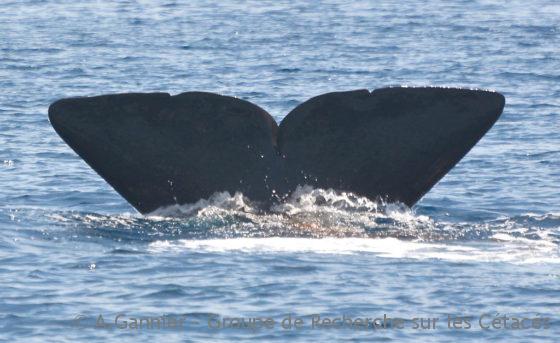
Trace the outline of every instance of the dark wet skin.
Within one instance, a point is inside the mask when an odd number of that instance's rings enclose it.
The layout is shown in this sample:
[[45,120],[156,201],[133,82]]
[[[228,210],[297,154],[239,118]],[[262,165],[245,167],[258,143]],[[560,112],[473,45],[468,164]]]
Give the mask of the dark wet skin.
[[313,98],[299,105],[286,116],[279,126],[265,110],[247,101],[211,93],[189,92],[171,96],[166,93],[134,93],[63,99],[52,104],[49,109],[49,118],[57,133],[100,175],[139,212],[147,213],[168,205],[192,203],[222,191],[241,192],[250,199],[263,204],[263,208],[286,197],[299,185],[350,192],[373,199],[380,198],[412,206],[442,178],[478,141],[491,128],[502,112],[506,100],[501,94],[489,91],[446,88],[395,88],[328,93]]

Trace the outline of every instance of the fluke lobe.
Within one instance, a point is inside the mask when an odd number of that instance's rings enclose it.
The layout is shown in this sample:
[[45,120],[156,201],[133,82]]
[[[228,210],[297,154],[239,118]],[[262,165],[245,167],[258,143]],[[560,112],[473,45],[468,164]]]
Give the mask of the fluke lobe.
[[188,92],[172,96],[166,93],[133,93],[62,99],[52,104],[49,109],[49,120],[62,139],[120,194],[141,213],[148,213],[167,205],[192,203],[222,191],[241,192],[251,200],[268,204],[287,195],[299,185],[350,192],[373,199],[380,197],[412,206],[446,174],[478,141],[491,127],[503,111],[505,100],[501,94],[491,91],[449,88],[423,87],[419,88],[391,87],[372,91],[362,90],[328,93],[312,98],[296,107],[278,124],[265,110],[249,102],[237,98],[204,92]]

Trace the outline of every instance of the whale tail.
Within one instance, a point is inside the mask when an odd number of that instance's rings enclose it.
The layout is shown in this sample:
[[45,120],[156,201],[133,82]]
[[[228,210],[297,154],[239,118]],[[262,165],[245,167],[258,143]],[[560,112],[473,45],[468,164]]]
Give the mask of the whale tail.
[[167,205],[191,203],[220,191],[241,192],[252,200],[268,203],[289,194],[299,184],[351,192],[374,199],[380,197],[412,206],[428,191],[462,158],[494,124],[502,112],[506,100],[501,94],[489,91],[431,87],[421,88],[395,88],[328,93],[313,98],[299,105],[286,116],[279,126],[267,112],[252,103],[231,97],[201,92],[189,92],[171,96],[166,93],[133,93],[62,99],[52,104],[49,109],[49,121],[64,141],[138,211],[148,213]]

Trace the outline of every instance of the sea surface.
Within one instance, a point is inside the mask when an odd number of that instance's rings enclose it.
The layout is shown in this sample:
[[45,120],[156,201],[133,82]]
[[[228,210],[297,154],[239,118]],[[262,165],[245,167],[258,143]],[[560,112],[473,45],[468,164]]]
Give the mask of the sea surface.
[[[469,0],[459,1],[286,1],[150,1],[1,0],[0,9],[0,342],[211,342],[412,341],[416,342],[485,341],[558,342],[560,327],[560,3],[552,0],[514,1]],[[260,214],[242,194],[216,193],[212,198],[141,216],[57,137],[47,118],[48,105],[59,98],[119,92],[179,92],[201,90],[235,96],[259,104],[280,121],[291,109],[312,96],[331,91],[378,88],[391,85],[468,87],[499,90],[507,99],[503,116],[476,147],[413,208],[376,202],[346,194],[303,187],[267,214]],[[516,330],[514,318],[541,318],[523,322],[528,328]],[[167,324],[157,328],[155,318],[164,316]],[[464,317],[454,328],[447,318]],[[134,328],[134,319],[145,318],[141,328]],[[364,318],[381,319],[363,326]]]

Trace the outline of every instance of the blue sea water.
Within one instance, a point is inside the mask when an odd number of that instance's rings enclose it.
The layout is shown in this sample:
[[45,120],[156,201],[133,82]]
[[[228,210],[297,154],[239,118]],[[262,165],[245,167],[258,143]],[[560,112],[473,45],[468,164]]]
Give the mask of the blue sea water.
[[[219,342],[341,341],[515,341],[558,342],[560,328],[560,3],[552,0],[362,1],[323,0],[301,1],[150,1],[2,0],[0,12],[0,342],[146,341]],[[379,204],[327,190],[303,188],[269,214],[258,214],[241,195],[216,194],[213,198],[146,216],[138,214],[56,136],[46,117],[49,103],[63,97],[134,91],[208,91],[241,97],[262,106],[279,121],[296,105],[323,92],[364,88],[372,89],[390,85],[434,85],[494,89],[506,95],[507,103],[502,117],[476,147],[411,210],[397,204]],[[317,325],[317,314],[323,319],[392,317],[405,319],[403,328],[393,322],[389,327],[349,325]],[[132,328],[132,318],[160,317],[186,320],[175,328]],[[542,318],[537,328],[512,329],[513,319],[490,328],[493,318]],[[274,327],[238,327],[240,318],[272,318]],[[470,316],[470,328],[449,328],[448,316]],[[416,318],[439,318],[435,325],[415,328]],[[302,320],[299,328],[281,326],[287,315]]]

